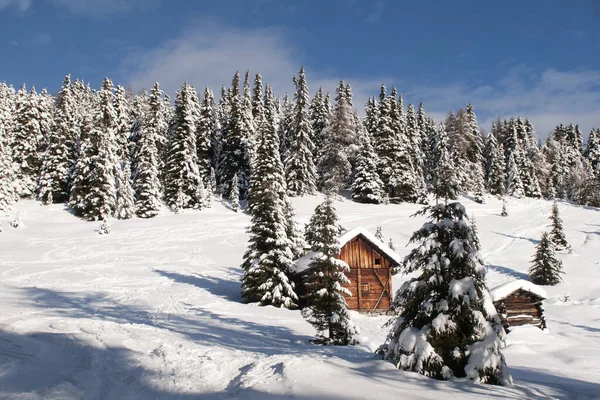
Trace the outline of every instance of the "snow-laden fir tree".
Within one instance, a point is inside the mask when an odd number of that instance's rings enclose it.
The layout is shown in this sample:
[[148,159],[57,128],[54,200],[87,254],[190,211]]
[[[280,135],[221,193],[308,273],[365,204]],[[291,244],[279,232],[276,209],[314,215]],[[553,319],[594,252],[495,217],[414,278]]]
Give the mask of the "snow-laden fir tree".
[[44,96],[37,94],[34,87],[26,94],[24,85],[17,95],[14,130],[12,141],[12,156],[17,169],[19,188],[19,194],[23,197],[30,197],[34,195],[41,166],[46,139],[50,133],[52,122],[51,108]]
[[472,215],[470,219],[471,229],[472,227],[473,242],[474,246],[477,251],[481,251],[481,245],[479,237],[479,234],[476,222],[475,217]]
[[378,173],[383,183],[387,195],[392,202],[400,202],[404,201],[415,202],[420,195],[416,182],[414,169],[411,160],[409,141],[404,131],[406,127],[403,115],[399,110],[394,94],[387,96],[385,86],[381,87],[378,125],[373,138],[373,145],[379,157]]
[[326,97],[321,87],[319,89],[312,100],[309,109],[309,116],[312,129],[312,135],[311,139],[313,143],[313,155],[316,159],[318,155],[318,150],[323,146],[325,130],[330,123],[331,113],[329,101],[329,92]]
[[75,214],[89,221],[100,220],[113,216],[116,206],[116,189],[114,157],[111,150],[111,144],[109,132],[102,130],[101,113],[98,111],[93,114],[87,115],[84,120],[81,132],[81,145],[79,157],[73,171],[73,179],[69,203]]
[[213,160],[214,158],[214,153],[212,139],[215,134],[214,132],[217,128],[217,122],[215,110],[215,103],[212,91],[207,87],[204,92],[204,96],[200,107],[199,114],[196,126],[196,145],[198,169],[200,176],[206,178],[205,185],[210,185],[209,180],[212,172],[214,178]]
[[114,109],[116,114],[115,147],[113,151],[117,160],[121,163],[124,163],[130,160],[129,145],[129,138],[132,132],[133,118],[132,107],[124,87],[118,84],[114,96]]
[[591,129],[586,148],[585,155],[595,176],[600,179],[600,129]]
[[377,226],[376,228],[375,237],[383,243],[385,240],[384,236],[382,232],[382,228],[381,226]]
[[483,156],[485,171],[485,185],[488,192],[493,195],[499,196],[503,196],[506,190],[505,183],[505,170],[504,151],[502,145],[498,143],[495,135],[491,134],[488,136],[486,145],[484,149]]
[[241,127],[245,141],[246,148],[249,165],[248,174],[250,173],[251,167],[255,156],[257,143],[256,137],[256,131],[253,113],[253,106],[249,77],[250,79],[249,70],[246,71],[243,86],[243,94],[241,100]]
[[197,99],[194,88],[185,82],[177,94],[175,102],[175,112],[172,125],[172,133],[167,148],[165,161],[164,182],[164,196],[167,206],[174,207],[180,189],[183,195],[183,208],[195,208],[199,201],[197,197],[197,188],[201,177],[198,168],[198,158],[196,146],[196,123],[195,104]]
[[437,379],[445,379],[466,377],[476,382],[500,385],[508,385],[513,382],[500,349],[503,341],[504,331],[485,282],[485,270],[480,256],[475,247],[473,233],[464,208],[459,202],[448,204],[438,204],[424,209],[416,215],[429,215],[430,220],[412,235],[411,242],[420,244],[404,259],[403,272],[419,274],[403,284],[396,294],[394,305],[400,314],[393,324],[387,340],[380,350],[385,359],[392,361],[399,369],[416,372]]
[[252,114],[254,119],[256,119],[260,112],[262,107],[264,107],[264,99],[263,90],[262,77],[260,73],[258,73],[255,75],[251,101],[252,107]]
[[12,158],[10,146],[7,144],[6,133],[3,126],[2,115],[0,115],[0,212],[6,212],[10,210],[18,198],[16,183],[16,173],[14,164]]
[[503,198],[502,205],[501,214],[499,214],[503,217],[507,217],[508,215],[508,213],[506,207],[506,203],[504,199]]
[[240,199],[245,199],[247,195],[250,172],[249,135],[252,133],[247,130],[248,126],[244,122],[248,116],[245,113],[243,100],[240,95],[240,75],[237,71],[232,81],[231,87],[228,93],[228,97],[227,107],[229,112],[225,129],[221,133],[221,147],[217,173],[220,190],[223,196],[228,197],[232,189],[231,184],[234,175],[238,175],[240,194]]
[[45,204],[65,202],[69,200],[71,183],[71,173],[78,157],[76,144],[79,139],[80,130],[76,118],[76,105],[69,74],[67,75],[58,96],[54,116],[54,124],[49,136],[47,148],[45,152],[39,179],[38,198]]
[[217,187],[217,183],[215,170],[212,166],[210,169],[208,181],[208,186],[207,190],[209,190],[211,194],[216,193]]
[[566,235],[564,231],[563,222],[560,216],[557,202],[555,201],[553,204],[550,218],[551,224],[550,239],[554,245],[554,248],[559,251],[563,250],[570,249],[570,245],[566,239]]
[[512,152],[509,156],[509,160],[507,170],[508,170],[506,194],[518,198],[524,197],[524,190],[520,175],[519,169],[516,162],[515,157]]
[[148,127],[145,120],[138,120],[134,125],[134,129],[132,136],[137,138],[134,149],[133,156],[133,187],[135,194],[135,212],[138,217],[143,218],[151,218],[155,216],[159,213],[161,206],[161,188],[158,169],[159,164],[158,155],[157,144],[159,140],[156,138],[157,132],[156,127],[152,125]]
[[284,164],[287,159],[291,133],[294,117],[294,103],[290,101],[288,95],[286,94],[283,99],[283,104],[281,104],[280,111],[279,120],[278,133],[280,144],[280,153],[281,159]]
[[323,145],[319,152],[318,172],[319,176],[319,188],[325,192],[334,191],[338,191],[346,187],[351,174],[351,169],[350,156],[351,146],[355,141],[356,134],[354,116],[347,87],[342,79],[336,91],[335,105],[331,117],[330,123],[324,133]]
[[157,163],[156,167],[159,173],[159,179],[163,179],[164,164],[166,149],[168,141],[169,117],[169,110],[164,99],[164,92],[160,89],[160,85],[157,81],[150,92],[149,102],[149,106],[144,125],[144,130],[148,132],[154,139],[157,153]]
[[415,184],[415,190],[419,195],[421,202],[426,202],[426,185],[424,177],[425,158],[422,148],[423,137],[417,120],[417,116],[413,105],[409,104],[406,115],[406,134],[410,147],[409,151],[411,155],[411,161],[414,170]]
[[434,168],[432,172],[433,177],[432,181],[433,193],[437,199],[453,200],[457,198],[459,192],[458,181],[455,170],[449,150],[449,146],[445,126],[441,122],[437,131],[435,146],[433,153],[435,164]]
[[351,188],[352,192],[351,194],[354,201],[361,203],[371,203],[378,204],[384,202],[385,194],[383,184],[377,172],[377,166],[378,158],[372,146],[370,138],[367,132],[363,131],[360,138],[360,148],[356,162],[354,177]]
[[396,249],[394,243],[393,245],[393,241],[391,237],[388,242],[388,246],[391,250],[395,251]]
[[250,182],[248,212],[251,216],[251,225],[247,228],[250,236],[248,249],[244,255],[242,285],[242,296],[246,302],[258,302],[262,305],[272,305],[278,307],[295,308],[298,297],[295,292],[293,283],[289,278],[293,255],[288,235],[289,221],[286,215],[286,191],[283,168],[279,153],[279,139],[274,122],[265,112],[259,110],[257,118],[258,147],[256,160]]
[[239,185],[238,174],[235,174],[232,179],[230,187],[231,187],[229,198],[230,202],[230,206],[231,208],[234,212],[238,212],[240,208],[240,198]]
[[306,297],[307,307],[302,310],[302,314],[316,329],[318,335],[314,342],[319,344],[332,345],[342,345],[355,344],[356,342],[353,338],[358,332],[351,320],[349,315],[345,296],[351,296],[351,292],[342,285],[351,283],[344,273],[350,270],[348,264],[337,258],[340,251],[339,236],[342,230],[335,211],[331,197],[327,196],[324,202],[317,207],[306,228],[306,239],[315,255],[313,256],[304,280],[308,293]]
[[126,161],[122,169],[118,170],[117,190],[116,197],[116,207],[115,216],[120,219],[131,219],[135,214],[135,194],[131,182],[131,168],[130,163]]
[[562,281],[561,275],[563,274],[562,266],[562,261],[557,258],[552,241],[547,232],[543,232],[540,243],[536,246],[536,252],[532,261],[532,265],[529,270],[529,277],[532,282],[539,285],[556,285]]
[[285,176],[287,184],[288,195],[293,196],[300,196],[314,193],[316,189],[316,168],[314,162],[314,145],[311,138],[313,137],[312,127],[308,112],[309,100],[309,96],[304,67],[302,67],[299,72],[298,78],[294,77],[294,81],[296,88],[296,92],[294,98],[294,104],[292,125],[289,134],[289,145],[287,157],[285,161]]

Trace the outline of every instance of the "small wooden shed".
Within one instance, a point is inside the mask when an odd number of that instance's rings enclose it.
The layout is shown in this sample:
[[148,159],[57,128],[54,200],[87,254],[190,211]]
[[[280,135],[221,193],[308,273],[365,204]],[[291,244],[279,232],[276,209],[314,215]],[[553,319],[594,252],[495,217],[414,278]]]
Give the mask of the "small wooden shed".
[[[393,301],[392,284],[392,269],[400,265],[402,261],[400,256],[364,228],[356,228],[342,234],[339,239],[340,243],[340,253],[338,257],[349,265],[350,269],[346,274],[351,283],[344,285],[351,292],[352,296],[346,298],[349,309],[367,312],[380,312],[389,310]],[[302,294],[306,292],[302,283],[302,279],[314,257],[314,253],[310,252],[294,262],[298,292]]]
[[507,333],[512,326],[532,325],[542,329],[546,329],[546,324],[543,313],[542,303],[547,297],[546,291],[534,284],[528,281],[522,280],[515,280],[493,288],[490,292],[493,302],[502,320],[503,325]]

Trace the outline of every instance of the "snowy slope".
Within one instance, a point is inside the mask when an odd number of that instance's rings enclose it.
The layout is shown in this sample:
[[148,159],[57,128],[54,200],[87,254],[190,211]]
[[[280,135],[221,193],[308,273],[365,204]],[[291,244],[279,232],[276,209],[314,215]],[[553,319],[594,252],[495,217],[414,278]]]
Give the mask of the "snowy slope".
[[[146,220],[111,221],[112,235],[98,235],[99,224],[79,221],[60,205],[44,207],[31,200],[17,205],[24,228],[13,229],[7,224],[16,215],[0,216],[4,232],[0,234],[0,399],[86,399],[297,398],[301,399],[384,398],[436,399],[441,398],[472,399],[488,396],[496,398],[600,398],[600,211],[561,203],[560,209],[574,253],[560,255],[565,264],[565,283],[546,289],[549,298],[545,303],[548,332],[526,327],[513,330],[504,352],[515,379],[515,386],[506,388],[477,385],[462,380],[442,382],[399,371],[372,354],[387,334],[381,327],[388,317],[369,317],[351,313],[361,330],[362,345],[355,347],[317,347],[307,343],[314,333],[298,312],[239,303],[240,264],[245,245],[248,216],[232,212],[216,202],[212,209],[175,215],[167,211],[157,218]],[[461,198],[469,213],[477,219],[490,288],[517,278],[525,278],[536,243],[548,223],[551,202],[537,200],[508,200],[509,218],[500,217],[501,202],[492,198],[483,206]],[[420,208],[414,205],[360,205],[347,200],[335,202],[343,226],[348,229],[361,226],[373,231],[380,224],[387,239],[391,236],[402,258],[411,247],[402,247],[423,219],[409,217]],[[304,224],[321,198],[307,197],[294,200],[298,219]],[[394,276],[395,289],[406,277]]]

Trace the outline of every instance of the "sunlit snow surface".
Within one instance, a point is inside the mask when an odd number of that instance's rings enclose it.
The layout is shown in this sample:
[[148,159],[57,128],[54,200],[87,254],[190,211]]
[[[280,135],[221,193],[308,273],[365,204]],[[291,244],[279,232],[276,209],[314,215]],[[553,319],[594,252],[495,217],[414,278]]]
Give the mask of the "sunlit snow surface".
[[[486,396],[499,399],[550,398],[599,399],[600,391],[600,210],[559,203],[560,211],[573,252],[559,255],[565,266],[565,283],[545,288],[549,297],[544,304],[549,331],[524,326],[509,333],[504,353],[516,383],[509,388],[475,384],[464,380],[443,382],[396,370],[393,365],[372,354],[388,333],[381,327],[389,317],[370,317],[351,313],[360,330],[362,345],[354,347],[319,347],[308,344],[314,330],[298,312],[239,303],[240,261],[246,246],[248,215],[233,213],[216,201],[212,209],[175,215],[167,211],[151,220],[110,221],[112,234],[98,235],[99,224],[79,221],[60,205],[43,206],[33,201],[22,201],[11,215],[0,217],[4,233],[0,233],[0,399],[183,399],[206,398],[281,399],[403,398],[412,399],[478,399]],[[500,217],[501,201],[489,198],[484,206],[462,198],[468,214],[476,216],[490,288],[515,279],[525,279],[536,244],[547,225],[551,202],[508,199],[509,218]],[[344,228],[364,227],[374,233],[380,224],[386,241],[391,237],[401,258],[411,249],[405,246],[411,233],[424,222],[423,217],[410,218],[420,205],[360,205],[344,199],[335,203]],[[298,219],[305,224],[321,197],[293,199]],[[10,227],[18,209],[23,228]],[[394,289],[398,288],[406,276],[394,276]]]

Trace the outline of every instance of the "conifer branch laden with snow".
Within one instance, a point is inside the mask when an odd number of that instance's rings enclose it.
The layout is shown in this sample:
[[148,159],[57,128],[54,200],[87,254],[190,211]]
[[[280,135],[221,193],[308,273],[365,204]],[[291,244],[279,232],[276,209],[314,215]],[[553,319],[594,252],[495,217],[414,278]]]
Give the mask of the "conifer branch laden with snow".
[[473,232],[462,205],[457,202],[426,207],[416,215],[429,215],[430,220],[411,236],[411,243],[419,243],[404,260],[403,273],[419,273],[419,276],[404,283],[397,293],[393,306],[401,313],[393,325],[386,342],[380,349],[380,353],[400,369],[417,372],[436,379],[448,379],[452,377],[466,377],[476,382],[500,385],[508,385],[513,382],[500,349],[503,343],[504,331],[485,282],[485,270],[480,256],[475,246]]
[[552,228],[550,232],[550,239],[554,245],[555,249],[559,251],[564,250],[569,250],[571,247],[566,238],[566,235],[564,231],[563,222],[559,215],[559,211],[557,202],[555,201],[552,207],[552,211],[551,215],[549,219],[552,221],[551,226]]

